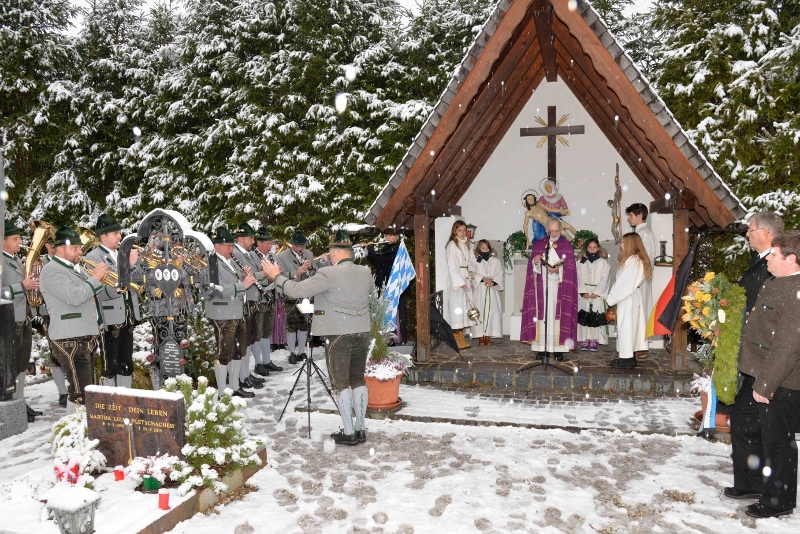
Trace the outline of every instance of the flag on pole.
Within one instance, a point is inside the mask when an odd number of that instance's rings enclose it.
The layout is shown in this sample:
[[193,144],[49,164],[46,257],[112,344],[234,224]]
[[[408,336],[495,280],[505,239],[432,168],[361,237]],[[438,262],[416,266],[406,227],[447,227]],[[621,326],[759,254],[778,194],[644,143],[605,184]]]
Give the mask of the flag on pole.
[[388,300],[391,305],[390,312],[387,316],[384,324],[387,325],[390,321],[397,327],[397,309],[401,295],[415,277],[415,271],[409,254],[403,240],[400,245],[396,254],[390,275],[384,291],[384,298]]
[[661,316],[669,302],[675,292],[675,275],[673,275],[665,289],[654,306],[648,320],[645,337],[648,338],[657,335],[664,335],[673,334],[672,330],[667,328],[655,319]]
[[[673,276],[674,282],[673,284],[674,290],[669,296],[669,300],[660,314],[655,317],[656,321],[669,330],[674,331],[681,314],[681,309],[683,305],[682,298],[686,291],[691,273],[695,255],[700,241],[699,237],[693,244],[686,256],[681,262],[676,272]],[[664,295],[659,300],[660,303]]]

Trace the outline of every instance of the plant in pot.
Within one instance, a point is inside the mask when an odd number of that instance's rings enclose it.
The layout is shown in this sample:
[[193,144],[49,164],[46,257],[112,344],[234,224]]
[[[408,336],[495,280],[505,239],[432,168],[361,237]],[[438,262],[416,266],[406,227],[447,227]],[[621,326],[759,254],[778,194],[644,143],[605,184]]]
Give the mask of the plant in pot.
[[586,245],[586,242],[591,239],[598,239],[598,235],[594,232],[590,230],[580,230],[575,233],[573,240],[570,242],[573,246],[576,256],[583,250]]
[[160,456],[136,457],[132,459],[130,464],[125,470],[127,475],[136,480],[142,481],[144,491],[156,491],[170,478],[173,471],[181,471],[186,467],[185,462],[181,461],[178,457],[170,455],[166,454]]
[[528,250],[530,246],[526,241],[525,235],[523,231],[518,231],[509,235],[503,246],[503,262],[506,269],[509,270],[513,268],[512,256],[516,252],[521,252],[524,258],[528,258],[529,256]]
[[406,368],[414,366],[411,359],[406,355],[394,350],[389,344],[395,337],[395,323],[387,320],[392,310],[392,305],[389,300],[381,296],[378,290],[374,289],[370,294],[370,307],[371,341],[365,371],[365,380],[368,391],[368,408],[375,410],[386,410],[394,408],[400,405],[399,390],[401,380]]

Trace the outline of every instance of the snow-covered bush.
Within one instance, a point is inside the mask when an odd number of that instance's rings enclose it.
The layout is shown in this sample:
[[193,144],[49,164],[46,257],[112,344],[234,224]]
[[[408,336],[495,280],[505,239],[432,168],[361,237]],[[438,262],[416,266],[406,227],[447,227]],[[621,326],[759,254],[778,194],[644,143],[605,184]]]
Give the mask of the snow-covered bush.
[[140,481],[146,476],[156,479],[163,485],[168,478],[173,481],[181,482],[190,476],[193,470],[185,461],[181,460],[177,457],[166,454],[159,456],[137,457],[133,458],[129,466],[125,468],[125,473],[132,478]]
[[53,427],[51,435],[52,455],[57,468],[69,468],[77,462],[78,468],[78,478],[75,483],[79,486],[85,486],[91,488],[94,478],[91,473],[98,471],[106,466],[106,457],[98,450],[99,440],[89,440],[88,433],[86,411],[83,406],[77,405],[75,413],[62,417]]
[[244,415],[245,401],[226,392],[220,400],[216,400],[217,389],[208,386],[208,379],[199,376],[197,389],[193,389],[193,383],[191,377],[183,375],[165,381],[166,391],[183,393],[186,404],[186,443],[182,450],[189,468],[181,474],[179,494],[185,494],[193,487],[203,486],[213,489],[217,494],[228,488],[220,479],[220,474],[232,468],[247,467],[260,464],[261,460],[256,454],[259,446],[263,445],[263,441],[248,434],[243,423]]

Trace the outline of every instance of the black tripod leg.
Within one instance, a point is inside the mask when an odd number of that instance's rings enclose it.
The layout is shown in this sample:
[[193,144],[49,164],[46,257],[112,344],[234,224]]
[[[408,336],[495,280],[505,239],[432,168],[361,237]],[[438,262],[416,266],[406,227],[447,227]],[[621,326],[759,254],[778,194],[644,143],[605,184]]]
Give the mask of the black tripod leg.
[[[326,383],[324,378],[324,374],[318,366],[312,361],[313,368],[319,377],[326,391],[336,406],[336,401],[333,396],[331,390]],[[337,408],[338,410],[338,405]]]
[[309,331],[308,342],[308,349],[309,351],[306,360],[307,390],[307,404],[308,426],[308,438],[311,439],[311,393],[310,389],[313,358],[313,349],[311,341],[312,338]]
[[297,377],[291,390],[289,394],[285,405],[279,417],[278,422],[280,422],[283,416],[295,390],[299,382],[302,373],[305,369],[305,366],[301,366],[295,373]]

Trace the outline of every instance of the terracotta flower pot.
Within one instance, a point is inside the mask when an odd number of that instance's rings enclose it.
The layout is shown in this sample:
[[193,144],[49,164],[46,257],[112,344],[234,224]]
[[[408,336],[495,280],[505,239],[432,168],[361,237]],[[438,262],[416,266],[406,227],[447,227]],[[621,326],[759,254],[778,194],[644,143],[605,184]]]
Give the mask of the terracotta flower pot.
[[[715,428],[717,432],[724,433],[729,433],[730,429],[729,416],[726,414],[717,413],[715,416]],[[708,403],[708,394],[703,392],[700,396],[701,398],[701,410],[695,413],[694,417],[698,422],[702,423],[704,414]]]
[[399,389],[403,373],[400,373],[393,379],[381,381],[376,378],[365,376],[365,380],[368,391],[368,408],[374,410],[388,410],[399,406],[402,401],[399,397]]

